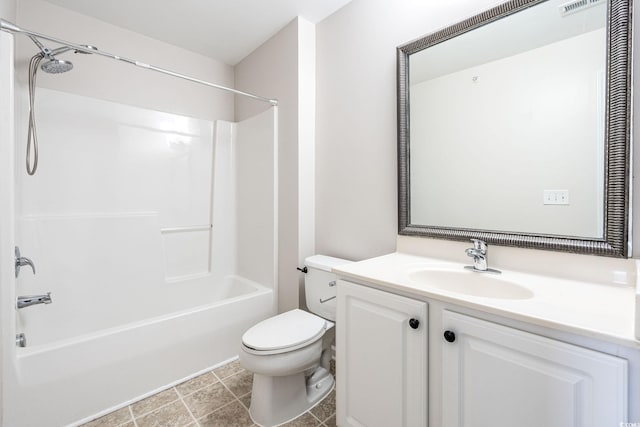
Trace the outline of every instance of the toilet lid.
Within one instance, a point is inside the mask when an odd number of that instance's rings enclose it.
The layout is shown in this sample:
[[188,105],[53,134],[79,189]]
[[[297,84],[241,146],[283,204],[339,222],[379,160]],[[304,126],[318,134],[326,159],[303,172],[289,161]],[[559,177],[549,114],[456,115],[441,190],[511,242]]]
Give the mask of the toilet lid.
[[326,321],[322,318],[297,308],[262,321],[252,327],[243,335],[242,340],[244,345],[250,348],[263,351],[280,349],[298,346],[309,341],[314,341],[324,334]]

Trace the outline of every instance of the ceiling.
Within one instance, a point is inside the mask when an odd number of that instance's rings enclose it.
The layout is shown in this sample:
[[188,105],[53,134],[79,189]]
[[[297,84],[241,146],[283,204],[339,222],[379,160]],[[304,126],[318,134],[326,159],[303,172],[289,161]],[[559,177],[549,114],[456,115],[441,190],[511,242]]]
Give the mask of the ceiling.
[[298,15],[313,23],[318,23],[352,0],[155,0],[47,0],[48,2],[132,31],[196,52],[232,65],[236,64],[285,26]]

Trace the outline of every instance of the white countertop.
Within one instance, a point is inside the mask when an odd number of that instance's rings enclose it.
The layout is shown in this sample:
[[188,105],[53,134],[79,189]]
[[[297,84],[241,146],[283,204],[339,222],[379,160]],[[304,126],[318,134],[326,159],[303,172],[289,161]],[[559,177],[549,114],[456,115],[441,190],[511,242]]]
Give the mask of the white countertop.
[[633,286],[621,286],[586,282],[517,272],[503,269],[499,279],[513,282],[532,291],[534,296],[528,299],[504,299],[481,297],[446,291],[423,283],[414,281],[409,278],[408,271],[432,266],[464,269],[462,264],[454,263],[431,258],[396,252],[391,254],[332,268],[342,278],[371,283],[390,291],[402,291],[418,297],[424,297],[474,309],[554,329],[578,334],[640,349],[640,341],[635,338],[634,332],[636,292]]

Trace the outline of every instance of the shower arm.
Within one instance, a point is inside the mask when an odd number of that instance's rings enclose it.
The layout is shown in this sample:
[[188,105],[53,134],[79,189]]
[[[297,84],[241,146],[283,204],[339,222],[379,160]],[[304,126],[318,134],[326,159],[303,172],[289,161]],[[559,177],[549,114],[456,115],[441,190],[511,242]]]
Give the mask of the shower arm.
[[92,47],[72,43],[56,38],[21,28],[10,22],[0,18],[0,30],[12,33],[17,33],[25,35],[31,39],[45,55],[51,51],[43,46],[39,39],[47,40],[64,46],[71,50],[90,54],[99,55],[127,63],[142,68],[147,69],[217,89],[222,90],[271,104],[273,106],[277,106],[279,102],[275,99],[271,99],[234,89],[189,76],[142,62],[101,51]]
[[31,35],[27,35],[32,41],[41,51],[43,57],[50,58],[52,54],[52,51],[48,48],[43,45],[37,38]]

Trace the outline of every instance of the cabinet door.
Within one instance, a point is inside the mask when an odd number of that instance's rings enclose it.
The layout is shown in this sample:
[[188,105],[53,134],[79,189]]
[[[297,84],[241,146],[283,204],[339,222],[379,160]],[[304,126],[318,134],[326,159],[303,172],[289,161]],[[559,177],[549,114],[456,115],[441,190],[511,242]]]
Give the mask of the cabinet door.
[[378,427],[427,426],[427,303],[340,280],[338,284],[337,316],[336,320],[337,422],[341,427],[354,426]]
[[[516,427],[589,427],[618,426],[627,419],[627,361],[623,359],[452,312],[444,311],[444,327],[455,334],[454,342],[443,342],[443,425],[450,427]],[[454,338],[449,334],[449,341]]]

